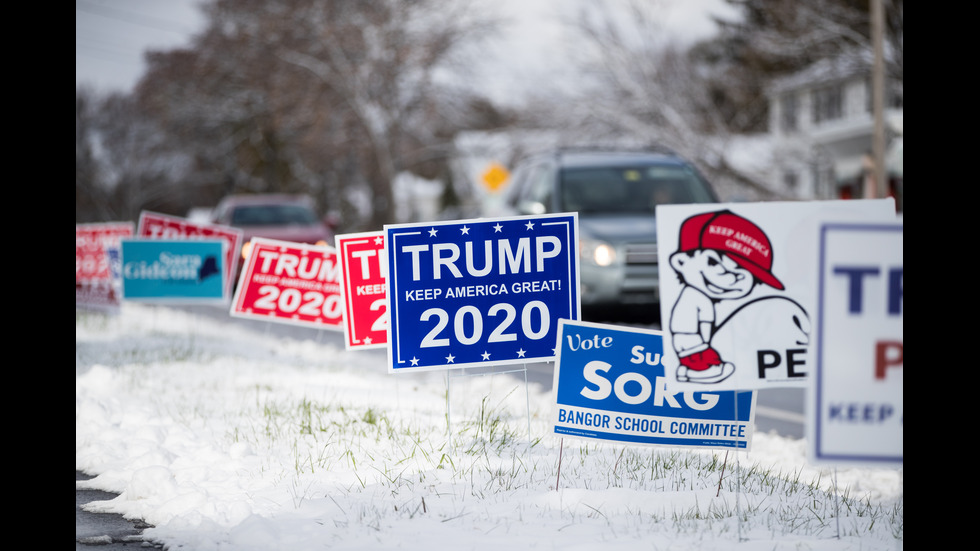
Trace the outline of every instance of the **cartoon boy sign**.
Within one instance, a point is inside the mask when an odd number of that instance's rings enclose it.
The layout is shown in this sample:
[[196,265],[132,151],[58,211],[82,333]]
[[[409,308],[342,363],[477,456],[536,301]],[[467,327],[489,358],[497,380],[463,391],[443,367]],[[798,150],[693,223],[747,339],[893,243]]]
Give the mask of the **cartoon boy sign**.
[[719,383],[735,372],[735,366],[721,357],[710,342],[717,325],[715,306],[721,301],[742,299],[748,296],[757,285],[764,284],[781,291],[785,287],[772,273],[773,250],[770,241],[764,232],[752,222],[727,210],[697,214],[685,220],[681,227],[679,249],[670,256],[670,265],[684,284],[671,311],[669,326],[672,333],[672,344],[680,363],[676,376],[678,382]]
[[868,219],[894,219],[894,203],[889,200],[863,200],[855,201],[813,201],[657,206],[661,275],[661,319],[665,334],[664,366],[669,385],[680,390],[747,390],[776,387],[806,387],[812,309],[816,303],[813,284],[817,261],[812,248],[818,220],[837,217]]

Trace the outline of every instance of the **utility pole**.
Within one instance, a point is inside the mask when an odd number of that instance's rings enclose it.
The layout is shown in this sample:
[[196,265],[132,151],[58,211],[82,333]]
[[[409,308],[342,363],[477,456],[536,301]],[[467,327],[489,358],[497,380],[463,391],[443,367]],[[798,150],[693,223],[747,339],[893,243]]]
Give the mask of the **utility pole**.
[[888,194],[887,173],[885,167],[885,134],[884,115],[885,79],[883,42],[884,12],[883,0],[869,0],[871,5],[871,27],[874,50],[872,97],[874,125],[872,143],[872,150],[874,169],[875,197],[884,199]]

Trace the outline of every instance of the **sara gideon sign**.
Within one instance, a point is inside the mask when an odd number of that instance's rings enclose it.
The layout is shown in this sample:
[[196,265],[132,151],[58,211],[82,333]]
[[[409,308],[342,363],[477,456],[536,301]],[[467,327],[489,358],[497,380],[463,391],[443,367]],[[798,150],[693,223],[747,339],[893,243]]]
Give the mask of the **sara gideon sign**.
[[422,225],[414,224],[384,225],[388,273],[388,349],[389,373],[535,362],[554,359],[559,318],[578,319],[580,315],[578,237],[578,213],[465,220]]
[[203,302],[224,303],[227,298],[224,282],[227,268],[224,262],[227,243],[220,240],[121,239],[121,268],[122,292],[124,300],[155,301],[179,303],[199,303]]
[[753,434],[755,397],[754,391],[669,392],[664,374],[662,333],[657,331],[559,319],[559,345],[554,374],[554,397],[553,430],[556,435],[621,443],[705,448],[748,449]]
[[228,267],[225,276],[226,292],[230,296],[234,289],[235,266],[243,238],[243,231],[236,228],[212,224],[197,223],[188,219],[146,211],[142,211],[139,218],[136,236],[140,238],[153,239],[208,239],[225,241],[227,245],[225,249],[224,265]]

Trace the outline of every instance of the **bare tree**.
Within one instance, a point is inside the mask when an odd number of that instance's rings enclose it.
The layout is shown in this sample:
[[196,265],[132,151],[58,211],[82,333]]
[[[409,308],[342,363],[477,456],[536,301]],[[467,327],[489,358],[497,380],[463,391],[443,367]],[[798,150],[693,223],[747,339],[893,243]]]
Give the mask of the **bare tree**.
[[722,114],[715,108],[711,90],[705,86],[698,66],[691,63],[685,49],[671,42],[661,25],[663,5],[637,0],[622,0],[586,7],[571,24],[583,38],[586,48],[576,60],[583,77],[580,88],[566,91],[559,97],[552,93],[548,99],[537,104],[537,111],[550,120],[549,125],[562,127],[562,133],[579,141],[599,141],[605,144],[663,147],[675,151],[698,165],[721,191],[723,196],[739,195],[766,198],[776,197],[760,177],[739,173],[725,157],[732,136]]
[[176,148],[170,136],[160,128],[155,119],[143,115],[131,97],[121,94],[101,96],[85,89],[76,91],[76,221],[135,220],[144,209],[184,212],[193,201],[177,183],[181,182],[188,165],[188,158],[180,148]]
[[109,203],[104,185],[102,185],[102,168],[96,156],[98,132],[97,133],[99,99],[90,88],[76,89],[76,173],[75,180],[76,190],[75,213],[76,223],[82,223],[113,220],[116,215]]
[[[711,91],[716,110],[721,112],[730,130],[738,132],[764,132],[768,123],[768,104],[765,88],[773,79],[799,70],[820,60],[862,50],[871,55],[869,0],[726,0],[738,9],[739,16],[733,20],[719,20],[720,34],[692,48],[691,61],[705,69],[704,85]],[[889,76],[898,82],[902,81],[903,0],[884,0],[888,16]]]
[[[453,70],[454,52],[463,42],[476,40],[492,29],[493,21],[473,11],[471,3],[461,0],[373,0],[324,2],[316,0],[216,0],[206,6],[210,24],[188,50],[151,54],[150,71],[138,89],[142,101],[175,131],[197,146],[197,167],[222,180],[225,192],[308,191],[318,198],[322,207],[342,209],[349,226],[377,227],[396,220],[392,183],[399,171],[428,170],[433,158],[446,162],[449,129],[458,127],[474,103],[440,76]],[[350,222],[358,216],[359,200],[368,214],[364,225]]]
[[[719,20],[721,34],[689,48],[672,43],[662,24],[665,6],[652,0],[612,0],[598,4],[586,4],[571,25],[587,47],[576,59],[583,85],[575,90],[550,90],[536,102],[534,124],[562,128],[562,134],[578,140],[663,145],[696,162],[724,195],[756,199],[779,199],[780,193],[768,187],[765,173],[748,173],[736,168],[730,157],[733,141],[768,130],[768,84],[772,79],[804,67],[817,60],[862,48],[869,48],[868,0],[727,0],[739,9],[740,16],[733,20]],[[888,72],[901,89],[902,0],[889,0],[889,37],[893,54]]]

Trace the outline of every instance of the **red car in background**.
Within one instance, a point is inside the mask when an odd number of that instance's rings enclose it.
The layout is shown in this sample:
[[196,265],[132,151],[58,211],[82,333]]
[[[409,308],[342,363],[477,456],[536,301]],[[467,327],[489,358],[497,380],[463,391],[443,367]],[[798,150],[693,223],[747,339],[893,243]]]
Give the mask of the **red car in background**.
[[231,195],[221,200],[212,212],[211,219],[213,223],[239,228],[243,231],[243,246],[238,262],[238,274],[242,270],[253,237],[258,237],[292,242],[334,246],[335,224],[329,219],[317,214],[314,200],[307,195],[273,194],[256,194],[252,195]]

